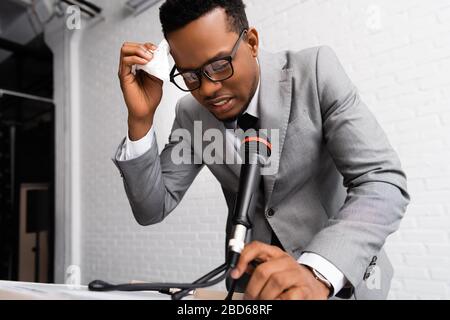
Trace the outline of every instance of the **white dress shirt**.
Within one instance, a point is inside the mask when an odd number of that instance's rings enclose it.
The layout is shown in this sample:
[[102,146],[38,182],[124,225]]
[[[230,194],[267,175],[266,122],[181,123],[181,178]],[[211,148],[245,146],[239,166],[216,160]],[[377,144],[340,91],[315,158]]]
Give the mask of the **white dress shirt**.
[[[332,285],[334,295],[338,293],[348,281],[342,272],[330,262],[321,256],[311,252],[303,252],[298,260],[298,263],[308,266],[316,270],[326,278]],[[137,141],[130,141],[128,134],[126,141],[122,147],[122,151],[119,155],[119,160],[124,161],[131,160],[139,157],[146,153],[152,146],[155,139],[155,134],[153,126],[146,135],[141,139]],[[258,118],[259,113],[258,106],[258,102],[260,83],[259,83],[256,91],[245,113],[247,113]],[[233,130],[226,130],[226,141],[232,141],[236,150],[239,150],[240,142],[235,135]],[[237,125],[237,121],[223,123],[229,129],[235,129]]]

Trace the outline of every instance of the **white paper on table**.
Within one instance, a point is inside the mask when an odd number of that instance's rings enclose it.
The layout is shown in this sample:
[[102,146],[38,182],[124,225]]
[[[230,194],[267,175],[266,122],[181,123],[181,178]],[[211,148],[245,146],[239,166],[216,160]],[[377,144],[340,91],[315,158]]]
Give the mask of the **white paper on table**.
[[35,283],[6,281],[0,281],[0,292],[4,295],[6,293],[12,297],[16,294],[23,298],[29,299],[46,300],[170,300],[170,296],[156,292],[147,291],[137,292],[123,292],[119,291],[103,292],[97,292],[91,291],[85,286],[80,286],[77,288],[72,288],[72,286],[61,284],[51,284]]

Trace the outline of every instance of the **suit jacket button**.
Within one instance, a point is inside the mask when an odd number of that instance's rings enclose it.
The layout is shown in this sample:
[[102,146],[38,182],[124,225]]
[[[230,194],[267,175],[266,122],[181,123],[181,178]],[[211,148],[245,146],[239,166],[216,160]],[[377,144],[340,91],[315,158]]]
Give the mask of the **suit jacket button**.
[[266,217],[268,218],[272,218],[275,214],[275,210],[273,208],[269,208],[266,212]]

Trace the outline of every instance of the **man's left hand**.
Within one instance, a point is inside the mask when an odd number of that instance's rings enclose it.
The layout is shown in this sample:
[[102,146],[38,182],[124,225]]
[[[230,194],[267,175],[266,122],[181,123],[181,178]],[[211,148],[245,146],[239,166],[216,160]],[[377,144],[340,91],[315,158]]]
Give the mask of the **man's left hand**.
[[[256,241],[247,245],[243,250],[236,268],[232,271],[231,276],[235,279],[240,278],[244,272],[252,274],[244,295],[244,299],[257,300],[326,300],[331,292],[326,285],[316,279],[311,271],[307,267],[300,264],[292,257],[278,247],[269,245]],[[261,262],[255,269],[250,264],[253,261]]]

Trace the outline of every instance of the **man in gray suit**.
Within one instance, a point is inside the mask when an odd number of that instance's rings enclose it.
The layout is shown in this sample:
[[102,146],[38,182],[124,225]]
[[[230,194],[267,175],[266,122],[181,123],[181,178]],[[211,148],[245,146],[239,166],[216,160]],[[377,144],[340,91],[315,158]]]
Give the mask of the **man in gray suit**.
[[[203,157],[207,145],[204,140],[197,144],[191,138],[198,129],[203,134],[211,129],[218,129],[224,135],[223,152],[237,152],[229,128],[244,128],[249,119],[254,121],[251,127],[278,131],[273,173],[264,176],[252,222],[251,242],[243,251],[238,265],[230,276],[241,280],[240,288],[248,299],[325,299],[330,298],[385,299],[389,291],[393,270],[383,248],[386,238],[398,228],[409,201],[405,177],[398,158],[376,120],[362,101],[355,87],[347,76],[333,51],[327,47],[318,47],[296,52],[287,51],[273,54],[258,49],[258,31],[249,27],[242,0],[193,1],[167,0],[160,9],[162,27],[176,65],[171,74],[171,81],[182,90],[191,93],[178,101],[170,140],[160,155],[154,135],[153,118],[162,96],[162,82],[154,77],[132,72],[132,65],[142,65],[152,60],[153,44],[126,43],[122,46],[119,76],[128,112],[129,136],[122,141],[114,160],[122,175],[126,192],[135,218],[142,225],[158,224],[177,206],[201,169],[206,165],[221,184],[229,210],[227,234],[231,226],[231,216],[238,187],[240,165],[223,162],[206,163]],[[174,156],[181,148],[190,161],[175,161]],[[190,135],[181,139],[176,134],[181,128]],[[248,266],[252,259],[261,262],[254,270]]]

